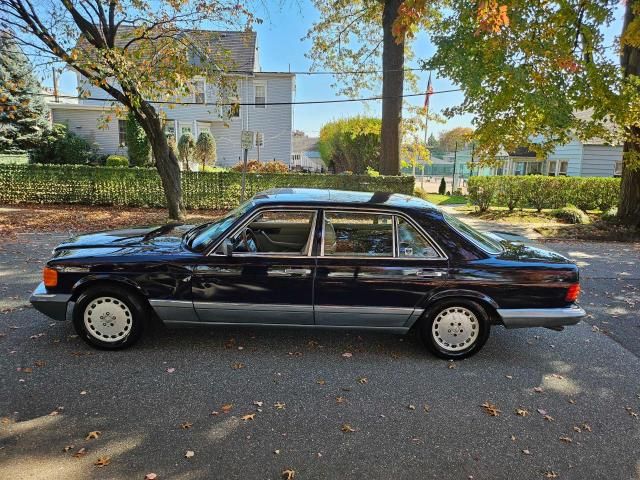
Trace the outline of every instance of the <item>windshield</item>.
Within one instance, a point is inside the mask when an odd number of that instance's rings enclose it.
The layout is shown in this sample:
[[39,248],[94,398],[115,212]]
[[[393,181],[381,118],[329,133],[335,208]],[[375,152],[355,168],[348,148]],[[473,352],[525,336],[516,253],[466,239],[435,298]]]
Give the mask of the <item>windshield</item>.
[[213,222],[196,227],[193,231],[195,234],[192,239],[187,237],[187,243],[190,249],[201,252],[214,242],[233,224],[248,211],[252,204],[250,200],[231,211],[221,218]]
[[502,252],[504,250],[501,244],[493,240],[486,235],[476,230],[453,216],[443,213],[443,215],[447,223],[459,233],[465,237],[477,246],[488,253],[495,254]]

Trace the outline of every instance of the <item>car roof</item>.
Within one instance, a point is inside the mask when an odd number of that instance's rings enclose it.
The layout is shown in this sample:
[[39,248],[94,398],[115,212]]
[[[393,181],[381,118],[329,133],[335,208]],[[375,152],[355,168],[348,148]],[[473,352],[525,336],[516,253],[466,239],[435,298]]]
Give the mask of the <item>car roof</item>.
[[389,207],[401,209],[416,209],[440,211],[435,205],[420,198],[407,195],[382,192],[372,192],[350,191],[327,189],[299,188],[276,188],[257,193],[252,200],[258,205],[278,204],[328,206],[356,206],[364,208],[371,207]]

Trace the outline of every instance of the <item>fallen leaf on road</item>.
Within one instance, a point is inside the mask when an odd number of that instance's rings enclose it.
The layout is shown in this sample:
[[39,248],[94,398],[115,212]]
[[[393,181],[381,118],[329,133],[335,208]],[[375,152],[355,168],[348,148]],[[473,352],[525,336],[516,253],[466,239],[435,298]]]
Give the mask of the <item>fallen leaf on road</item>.
[[559,437],[559,440],[566,443],[572,443],[572,439],[570,437],[566,436],[563,436]]
[[537,410],[538,412],[539,413],[544,416],[545,414],[546,416],[548,412],[546,410],[538,408]]
[[149,473],[145,475],[144,480],[157,480],[158,477],[156,473]]
[[75,449],[74,445],[68,445],[63,448],[63,452],[67,452],[73,449],[74,447]]
[[527,409],[523,408],[516,408],[515,413],[519,416],[525,417],[529,415],[529,411]]
[[506,375],[504,376],[508,379],[513,379],[513,376],[511,375]]
[[514,435],[510,435],[512,436],[510,437],[512,441],[516,441],[517,439]]
[[185,422],[180,425],[181,430],[182,429],[189,429],[194,425],[190,422]]
[[99,467],[103,467],[109,465],[111,461],[110,457],[106,456],[105,456],[98,458],[94,464],[95,466]]
[[87,391],[84,391],[84,390],[80,392],[80,395],[86,395],[87,393]]
[[323,379],[318,379],[317,378],[316,383],[320,385],[325,385],[326,383],[327,382]]
[[544,477],[547,478],[558,478],[558,474],[555,471],[551,470],[549,471],[547,471],[543,472]]
[[50,416],[54,416],[59,415],[60,412],[56,410],[55,410],[51,412],[47,415]]
[[531,453],[528,449],[525,449],[521,450],[524,455],[531,455]]
[[416,409],[415,405],[410,404],[406,407],[410,410],[414,410]]
[[285,409],[286,405],[284,402],[279,402],[274,403],[274,407],[277,409]]
[[250,414],[242,415],[241,420],[246,421],[250,420],[254,420],[256,413],[252,413]]
[[226,404],[222,405],[221,409],[223,413],[228,413],[232,410],[233,406],[233,404]]
[[37,339],[45,335],[45,333],[38,333],[40,334],[31,335],[30,338],[31,339]]
[[533,390],[536,393],[541,393],[545,390],[541,387],[534,387]]
[[493,416],[498,417],[501,412],[496,405],[489,402],[484,402],[481,406],[485,409],[486,413],[487,413],[491,416]]
[[431,408],[428,404],[424,404],[423,407],[424,411],[427,413],[431,412],[430,411],[430,407]]
[[280,450],[279,449],[275,449],[273,453],[277,455],[281,454],[280,453]]
[[24,373],[32,373],[33,369],[30,367],[27,367],[19,369],[19,371],[22,371]]
[[586,423],[585,422],[582,426],[583,429],[588,432],[592,432],[592,429],[590,425]]
[[46,362],[42,360],[37,360],[34,362],[34,366],[39,367],[44,367],[46,364]]
[[74,457],[79,458],[85,455],[87,452],[86,448],[82,447],[84,448],[80,448],[77,452],[74,453]]
[[175,368],[171,367],[172,368],[167,368],[166,371],[168,373],[173,373],[177,370]]
[[569,397],[568,402],[571,404],[576,404],[576,401],[574,399],[570,398]]
[[291,469],[285,469],[282,473],[281,475],[284,480],[294,480],[295,474],[295,470]]
[[452,361],[450,361],[449,365],[448,363],[448,368],[450,369],[454,369],[457,368],[457,365]]
[[234,369],[241,369],[246,367],[246,365],[240,362],[236,362],[231,365],[231,367]]
[[544,415],[543,418],[545,420],[551,422],[555,420],[554,417],[553,417],[549,415]]
[[344,352],[342,355],[342,357],[347,358],[351,358],[353,356],[352,353],[348,352]]
[[361,377],[356,381],[361,384],[367,384],[368,382],[368,378],[366,377]]
[[185,458],[191,458],[195,455],[194,451],[189,450],[184,454]]
[[634,418],[639,418],[639,417],[638,413],[634,412],[631,407],[625,407],[625,409],[628,413],[628,414]]
[[303,353],[299,351],[294,351],[296,352],[288,352],[289,357],[290,356],[294,356],[298,357],[303,356]]
[[582,431],[580,427],[576,426],[574,426],[573,429],[576,433],[581,433]]
[[336,399],[336,403],[339,404],[346,403],[347,399],[346,398],[341,396],[337,396]]
[[350,424],[346,424],[346,423],[341,426],[341,431],[345,433],[351,433],[355,432],[355,430]]
[[263,406],[263,402],[261,401],[253,401],[253,404],[257,406],[257,407],[261,407]]
[[88,433],[85,439],[86,440],[97,439],[101,434],[101,432],[99,431],[92,431]]

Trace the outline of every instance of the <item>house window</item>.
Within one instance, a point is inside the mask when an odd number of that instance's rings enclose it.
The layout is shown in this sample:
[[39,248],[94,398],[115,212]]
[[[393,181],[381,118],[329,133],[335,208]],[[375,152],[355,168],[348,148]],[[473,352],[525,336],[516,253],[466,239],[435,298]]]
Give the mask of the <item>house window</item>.
[[568,166],[568,161],[561,161],[559,162],[558,175],[561,176],[567,176]]
[[194,98],[194,102],[200,104],[204,104],[206,100],[205,95],[205,80],[196,80],[193,82]]
[[180,127],[180,134],[181,136],[185,134],[185,133],[189,133],[191,134],[193,133],[191,124],[181,124]]
[[122,148],[127,146],[126,135],[126,125],[127,121],[125,120],[119,119],[118,122],[118,126],[119,144]]
[[622,176],[623,162],[621,161],[617,161],[615,162],[614,173],[614,177],[620,177]]
[[175,121],[170,119],[165,119],[163,127],[163,130],[166,136],[170,135],[175,137]]
[[554,160],[550,160],[548,164],[548,176],[556,176],[557,162]]
[[265,108],[266,100],[266,84],[255,84],[255,108]]

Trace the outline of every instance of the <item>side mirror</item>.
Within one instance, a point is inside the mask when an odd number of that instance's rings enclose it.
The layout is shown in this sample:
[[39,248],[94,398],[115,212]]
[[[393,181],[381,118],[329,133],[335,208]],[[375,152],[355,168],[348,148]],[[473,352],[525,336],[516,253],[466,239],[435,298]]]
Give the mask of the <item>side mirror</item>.
[[222,251],[225,256],[230,257],[233,255],[234,245],[232,240],[227,238],[223,241],[222,246]]

